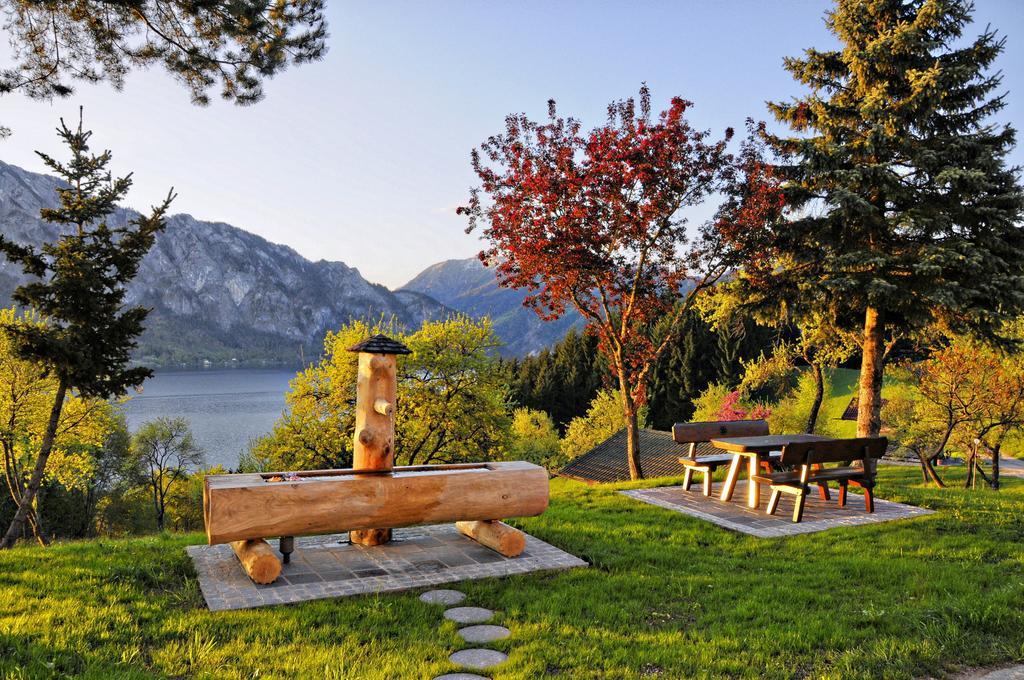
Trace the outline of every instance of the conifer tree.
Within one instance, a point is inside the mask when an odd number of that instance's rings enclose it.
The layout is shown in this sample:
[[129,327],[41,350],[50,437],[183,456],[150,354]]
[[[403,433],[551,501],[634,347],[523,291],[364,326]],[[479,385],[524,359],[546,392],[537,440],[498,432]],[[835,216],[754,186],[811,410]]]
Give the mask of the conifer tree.
[[[1005,106],[998,73],[988,72],[1005,43],[990,29],[965,44],[963,38],[973,8],[965,0],[839,0],[825,22],[841,43],[840,50],[807,50],[803,57],[786,59],[785,68],[811,92],[790,102],[769,104],[777,119],[792,128],[792,136],[772,135],[761,128],[762,138],[781,160],[777,164],[749,163],[732,237],[744,260],[742,280],[748,294],[821,312],[836,328],[862,331],[858,431],[861,436],[878,434],[884,357],[894,338],[930,325],[997,339],[1000,322],[1024,309],[1024,232],[1020,224],[1024,203],[1017,170],[1004,162],[1016,139],[1012,127],[993,124],[990,117]],[[780,199],[776,219],[755,225],[744,221],[743,204],[770,203],[777,188]]]
[[0,70],[0,94],[18,90],[37,100],[69,96],[76,81],[108,82],[120,90],[130,69],[159,65],[189,90],[194,103],[207,104],[209,90],[219,83],[222,98],[246,105],[263,97],[262,82],[294,63],[299,64],[319,59],[325,54],[327,32],[324,14],[324,0],[233,0],[79,0],[63,2],[32,0],[0,0],[6,19],[4,26],[16,62]]
[[140,263],[164,225],[164,217],[173,198],[173,192],[147,215],[140,215],[123,226],[107,223],[132,185],[131,175],[114,179],[107,167],[112,157],[109,150],[94,156],[89,149],[90,132],[83,130],[81,119],[76,130],[69,129],[62,120],[58,133],[71,152],[71,161],[64,163],[39,152],[44,163],[67,184],[58,189],[59,207],[41,209],[42,219],[62,227],[58,240],[36,247],[18,244],[0,235],[0,250],[12,263],[19,264],[32,281],[17,288],[12,298],[20,305],[37,311],[43,324],[6,323],[1,326],[22,358],[35,362],[56,378],[57,385],[36,463],[12,521],[0,545],[0,549],[12,547],[22,530],[44,476],[68,392],[84,398],[108,398],[124,394],[128,388],[139,386],[153,372],[143,367],[128,366],[149,309],[124,306],[125,286],[136,276]]

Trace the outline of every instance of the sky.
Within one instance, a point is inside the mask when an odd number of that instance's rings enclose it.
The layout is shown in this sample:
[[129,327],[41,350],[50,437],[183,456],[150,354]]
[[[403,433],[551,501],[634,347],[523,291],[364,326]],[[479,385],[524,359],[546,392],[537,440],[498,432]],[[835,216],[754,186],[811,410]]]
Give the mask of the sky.
[[[290,68],[265,84],[266,98],[255,106],[241,107],[217,100],[205,108],[191,105],[187,91],[158,68],[132,74],[120,92],[107,85],[79,85],[71,98],[37,103],[17,94],[0,97],[0,123],[13,129],[12,137],[0,143],[0,159],[33,171],[45,171],[34,149],[63,157],[54,129],[61,117],[74,120],[83,105],[86,127],[94,130],[93,145],[113,150],[115,173],[133,172],[135,184],[127,205],[142,209],[159,201],[173,185],[178,196],[171,210],[205,220],[226,222],[289,246],[310,259],[342,260],[371,281],[396,288],[436,261],[474,256],[481,244],[455,212],[476,182],[469,163],[470,150],[503,128],[504,116],[519,111],[543,119],[548,99],[556,99],[561,113],[580,118],[587,127],[603,123],[608,102],[634,95],[646,81],[658,111],[675,95],[695,102],[688,114],[692,124],[720,136],[727,126],[742,129],[745,118],[768,119],[765,101],[787,99],[803,92],[782,67],[783,57],[835,44],[823,22],[828,0],[539,1],[494,3],[474,0],[328,2],[329,52],[323,61]],[[1009,103],[997,119],[1024,128],[1024,14],[1020,0],[977,0],[973,33],[990,24],[1008,38],[1000,61]],[[1016,150],[1010,161],[1024,166],[1024,149]],[[9,49],[0,46],[0,65],[9,61]],[[691,217],[698,222],[711,210],[706,206]]]

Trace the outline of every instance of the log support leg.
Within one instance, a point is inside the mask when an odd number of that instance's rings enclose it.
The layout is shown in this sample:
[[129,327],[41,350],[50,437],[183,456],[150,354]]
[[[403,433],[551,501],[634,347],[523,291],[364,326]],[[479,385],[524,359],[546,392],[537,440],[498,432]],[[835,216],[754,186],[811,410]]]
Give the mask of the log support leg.
[[840,485],[838,493],[838,507],[845,507],[846,503],[847,495],[847,484],[844,480]]
[[284,564],[290,563],[290,556],[294,550],[294,536],[283,536],[279,538],[279,550],[282,555]]
[[710,467],[704,471],[703,486],[703,496],[709,497],[712,495],[713,471]]
[[392,529],[367,529],[365,530],[354,530],[350,532],[350,543],[366,546],[378,546],[392,541]]
[[496,520],[487,521],[460,521],[455,524],[458,531],[481,544],[507,557],[515,557],[521,554],[525,548],[525,535],[522,531]]
[[277,557],[270,545],[262,539],[244,540],[231,542],[231,546],[246,572],[255,583],[262,584],[272,583],[280,575],[282,568],[281,562]]
[[772,488],[769,502],[767,508],[767,514],[774,515],[776,511],[780,498],[781,492],[777,489]]

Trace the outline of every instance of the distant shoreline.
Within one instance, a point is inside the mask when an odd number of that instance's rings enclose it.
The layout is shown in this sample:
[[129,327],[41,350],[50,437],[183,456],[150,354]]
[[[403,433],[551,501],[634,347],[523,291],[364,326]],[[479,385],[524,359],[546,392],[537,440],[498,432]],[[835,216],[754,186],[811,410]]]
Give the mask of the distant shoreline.
[[301,363],[297,361],[283,362],[262,361],[212,362],[176,362],[172,363],[150,362],[141,360],[133,362],[133,366],[149,368],[154,371],[169,372],[207,371],[222,370],[250,370],[255,369],[278,370],[290,370],[299,371],[316,362]]

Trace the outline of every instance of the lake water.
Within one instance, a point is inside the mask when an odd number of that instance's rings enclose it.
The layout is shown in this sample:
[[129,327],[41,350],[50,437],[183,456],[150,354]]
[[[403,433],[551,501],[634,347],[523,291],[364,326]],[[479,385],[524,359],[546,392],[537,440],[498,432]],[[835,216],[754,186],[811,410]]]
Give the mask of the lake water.
[[237,466],[239,454],[246,450],[251,440],[269,432],[285,407],[284,396],[296,371],[283,369],[231,369],[225,370],[168,371],[158,372],[144,384],[142,393],[133,395],[125,408],[129,429],[134,432],[142,423],[160,417],[182,417],[188,420],[196,441],[206,451],[206,464],[233,468]]

